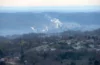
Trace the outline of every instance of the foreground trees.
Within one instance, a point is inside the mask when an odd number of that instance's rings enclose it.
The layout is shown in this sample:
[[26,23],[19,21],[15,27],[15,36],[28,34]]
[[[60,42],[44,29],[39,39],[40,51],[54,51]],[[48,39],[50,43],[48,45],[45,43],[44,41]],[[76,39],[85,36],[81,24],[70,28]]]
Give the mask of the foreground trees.
[[3,60],[4,54],[2,50],[0,48],[0,65],[6,65],[5,61]]
[[[90,34],[91,33],[86,34],[79,32],[81,33],[77,32],[75,33],[73,32],[68,34],[68,32],[65,32],[65,33],[57,35],[55,33],[54,35],[52,34],[48,35],[44,34],[32,34],[34,33],[29,34],[21,35],[21,39],[20,37],[12,39],[6,38],[1,39],[0,37],[0,48],[3,48],[0,51],[0,58],[7,57],[7,56],[12,58],[17,57],[19,57],[20,61],[21,62],[16,62],[16,63],[31,65],[100,65],[100,61],[99,61],[100,59],[100,35],[97,35],[92,33]],[[88,59],[91,58],[94,57],[94,59],[90,60]],[[98,55],[96,58],[97,53]],[[0,65],[3,64],[2,62]],[[99,59],[97,59],[98,57]]]

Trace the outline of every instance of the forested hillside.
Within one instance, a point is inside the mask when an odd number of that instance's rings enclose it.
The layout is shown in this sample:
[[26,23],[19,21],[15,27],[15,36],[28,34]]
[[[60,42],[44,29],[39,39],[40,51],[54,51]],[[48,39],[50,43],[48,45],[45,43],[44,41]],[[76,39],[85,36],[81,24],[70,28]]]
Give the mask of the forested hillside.
[[0,36],[0,65],[100,65],[100,29],[96,29],[98,30],[91,31],[87,31],[83,32],[79,31],[66,31],[59,33],[32,33],[20,35]]

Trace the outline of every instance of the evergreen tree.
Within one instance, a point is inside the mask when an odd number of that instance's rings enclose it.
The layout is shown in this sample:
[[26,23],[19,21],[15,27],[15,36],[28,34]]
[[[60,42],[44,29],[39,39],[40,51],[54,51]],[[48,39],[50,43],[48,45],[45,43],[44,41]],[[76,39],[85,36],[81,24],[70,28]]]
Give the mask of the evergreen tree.
[[71,62],[71,64],[69,65],[76,65],[76,63],[75,62]]
[[94,61],[94,65],[100,65],[100,62],[96,60]]
[[3,61],[0,61],[0,65],[5,65],[7,64]]
[[3,58],[4,56],[3,52],[0,48],[0,58]]
[[24,54],[24,47],[23,46],[25,42],[22,40],[21,40],[20,44],[21,48],[20,55],[20,59],[21,63],[25,64],[25,63],[24,60],[25,62],[24,57],[25,57]]

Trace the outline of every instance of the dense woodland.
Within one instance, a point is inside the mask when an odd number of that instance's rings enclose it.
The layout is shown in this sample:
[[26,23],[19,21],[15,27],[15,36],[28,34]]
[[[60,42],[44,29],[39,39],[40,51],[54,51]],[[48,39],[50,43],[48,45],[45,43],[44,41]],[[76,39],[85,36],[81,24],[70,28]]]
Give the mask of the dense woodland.
[[14,35],[4,36],[0,36],[0,65],[100,65],[100,29],[96,29],[98,30],[91,31],[87,31],[83,32],[79,31],[66,31],[58,33],[47,33],[49,34],[43,33],[32,33],[20,35]]

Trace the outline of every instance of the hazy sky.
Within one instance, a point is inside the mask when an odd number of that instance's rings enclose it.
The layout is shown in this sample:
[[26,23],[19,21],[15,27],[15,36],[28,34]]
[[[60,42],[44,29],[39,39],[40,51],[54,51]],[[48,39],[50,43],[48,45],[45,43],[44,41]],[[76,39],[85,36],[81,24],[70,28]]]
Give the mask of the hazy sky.
[[[18,14],[18,15],[15,13],[12,14],[12,13],[10,13],[9,14],[7,13],[7,14],[3,14],[1,12],[44,12],[45,11],[47,12],[47,11],[52,11],[55,12],[56,11],[56,12],[94,12],[94,11],[97,12],[97,14],[96,13],[95,14],[93,13],[90,14],[88,13],[88,14],[86,14],[85,13],[80,16],[77,16],[77,14],[74,17],[70,17],[71,15],[73,16],[72,13],[70,14],[70,16],[69,16],[66,18],[67,14],[66,14],[66,16],[63,17],[63,18],[60,19],[56,17],[57,19],[56,22],[58,26],[59,21],[61,21],[61,23],[64,23],[64,21],[67,22],[66,24],[68,26],[69,25],[69,28],[71,28],[70,25],[72,26],[73,24],[76,29],[77,26],[79,26],[83,28],[85,27],[86,29],[97,28],[100,27],[99,25],[100,25],[99,21],[100,15],[99,15],[100,14],[99,12],[100,12],[100,0],[0,0],[0,19],[1,21],[0,21],[0,28],[1,28],[0,30],[2,31],[0,31],[0,35],[7,35],[7,34],[18,34],[23,32],[34,32],[32,30],[35,30],[35,28],[34,27],[35,25],[33,25],[37,23],[38,26],[38,23],[42,22],[43,26],[45,23],[44,23],[45,21],[47,22],[46,20],[48,20],[48,18],[45,19],[45,16],[46,14],[44,14],[40,16],[39,14],[39,17],[37,17],[38,15],[34,15],[34,14],[28,14],[28,13],[24,13],[24,14]],[[43,31],[46,31],[49,30],[48,28],[49,28],[49,27],[47,27],[48,25],[47,25],[48,23],[47,23],[46,26],[43,28]],[[81,22],[82,23],[82,21],[84,20],[84,23],[86,23],[86,25],[84,26],[84,25],[82,25],[80,23],[77,22]],[[75,21],[76,22],[70,23],[70,21],[66,19],[71,19],[71,21]],[[89,22],[91,25],[87,25],[87,22]],[[35,18],[34,16],[36,16],[36,18],[37,20],[34,20]],[[61,19],[64,19],[64,21],[61,21]],[[43,19],[43,21],[41,21],[41,19]],[[42,18],[43,16],[44,18]],[[38,20],[37,18],[39,18]],[[17,23],[18,25],[16,25]],[[56,27],[57,29],[58,27]],[[39,21],[40,18],[40,21]],[[49,26],[52,27],[52,26]],[[26,14],[24,15],[24,14]],[[55,17],[54,18],[55,19]],[[77,17],[75,18],[75,17]],[[80,17],[78,18],[78,17]],[[84,18],[84,17],[86,17]],[[91,22],[93,22],[91,23]],[[94,24],[94,23],[96,23]],[[6,25],[6,24],[8,24]],[[25,25],[25,24],[27,24]],[[38,27],[36,26],[38,28]],[[72,28],[74,28],[72,27]],[[94,14],[94,15],[93,15]],[[17,15],[17,16],[16,15]],[[22,15],[22,16],[21,16]],[[49,16],[49,15],[48,15]],[[27,17],[28,16],[28,17]],[[65,18],[65,19],[64,18]],[[74,19],[75,19],[75,20]],[[76,21],[75,20],[76,20]],[[50,22],[50,21],[49,21]],[[68,21],[68,22],[67,21]],[[54,22],[55,23],[55,22]],[[58,22],[58,23],[57,23]],[[98,24],[99,23],[99,24]],[[2,25],[2,26],[1,26]],[[40,25],[39,25],[40,26]],[[41,26],[42,26],[42,25]],[[41,27],[40,28],[41,28]],[[87,28],[86,27],[87,27]],[[89,28],[88,28],[89,27]],[[31,29],[32,28],[32,29]]]
[[91,5],[96,5],[96,6],[100,5],[100,0],[0,0],[0,6],[78,6]]
[[9,12],[14,12],[18,11],[16,12],[23,11],[21,12],[26,11],[31,11],[31,12],[39,10],[38,11],[42,10],[40,11],[47,11],[45,10],[51,11],[49,10],[58,11],[62,11],[60,10],[64,11],[68,11],[68,12],[72,11],[76,12],[76,11],[80,12],[78,11],[84,11],[82,12],[87,11],[87,12],[90,11],[100,11],[100,0],[0,0],[0,12],[6,12],[4,11]]

